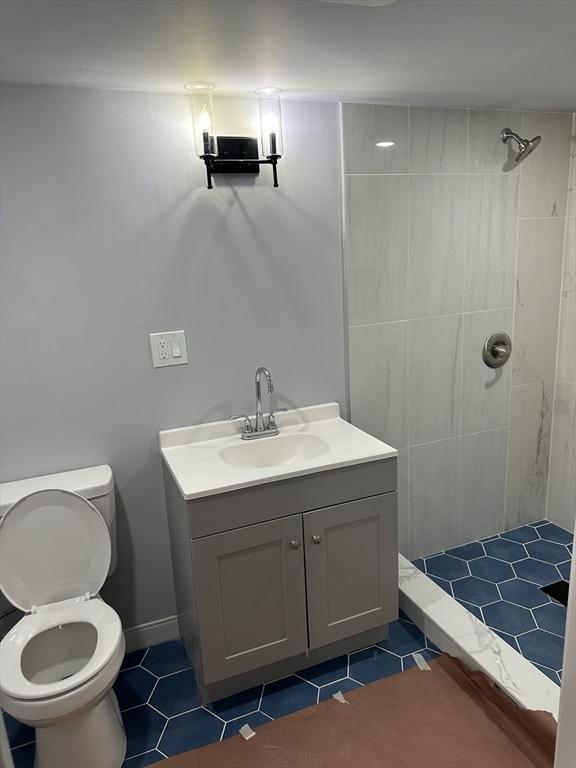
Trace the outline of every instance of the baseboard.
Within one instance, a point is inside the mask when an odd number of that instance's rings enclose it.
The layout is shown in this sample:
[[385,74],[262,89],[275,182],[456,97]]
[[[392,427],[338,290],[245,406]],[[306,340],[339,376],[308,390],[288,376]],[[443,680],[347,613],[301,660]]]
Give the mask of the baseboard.
[[137,650],[162,643],[170,640],[179,639],[179,631],[178,618],[174,615],[126,629],[124,631],[126,642],[126,651],[128,652]]

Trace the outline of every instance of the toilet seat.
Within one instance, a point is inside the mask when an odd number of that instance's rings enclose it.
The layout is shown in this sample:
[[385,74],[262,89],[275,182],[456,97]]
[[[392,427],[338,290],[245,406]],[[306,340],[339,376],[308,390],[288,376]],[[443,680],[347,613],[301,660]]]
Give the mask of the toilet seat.
[[[9,509],[0,522],[0,588],[12,604],[28,614],[15,625],[1,642],[0,675],[0,692],[16,699],[31,700],[48,699],[74,690],[96,675],[114,655],[121,641],[122,627],[118,614],[97,596],[108,573],[111,554],[111,544],[107,525],[95,506],[82,496],[70,491],[58,489],[38,491],[25,496]],[[31,682],[23,672],[23,655],[29,643],[48,630],[71,624],[87,624],[93,627],[96,635],[94,650],[81,668],[55,682]],[[48,665],[53,664],[64,675],[64,661],[54,658]],[[68,642],[79,636],[72,630],[68,637]],[[74,664],[78,649],[68,658]]]
[[38,491],[25,496],[13,505],[0,520],[0,589],[14,606],[27,613],[34,613],[40,606],[82,596],[92,597],[98,594],[107,576],[111,558],[111,542],[107,525],[100,513],[92,503],[77,493],[56,489]]
[[[67,600],[44,606],[35,613],[24,617],[12,628],[2,642],[2,654],[0,660],[0,676],[2,693],[17,699],[36,700],[49,698],[69,692],[82,685],[96,675],[113,657],[123,639],[121,621],[116,612],[102,600],[97,597],[87,600],[83,598]],[[48,629],[72,623],[87,623],[93,626],[97,635],[96,646],[91,656],[83,667],[70,676],[58,681],[49,683],[33,683],[25,677],[22,671],[21,657],[26,647],[31,640]]]

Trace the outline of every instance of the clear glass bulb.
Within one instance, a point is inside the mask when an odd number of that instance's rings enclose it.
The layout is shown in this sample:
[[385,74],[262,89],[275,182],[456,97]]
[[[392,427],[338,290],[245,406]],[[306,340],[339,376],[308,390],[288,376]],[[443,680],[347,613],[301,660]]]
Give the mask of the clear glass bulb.
[[199,128],[204,132],[208,132],[211,126],[211,120],[209,112],[207,110],[206,106],[204,106],[199,116],[198,121]]
[[268,112],[263,118],[262,123],[263,129],[266,134],[275,133],[278,131],[279,123],[277,115],[272,112]]

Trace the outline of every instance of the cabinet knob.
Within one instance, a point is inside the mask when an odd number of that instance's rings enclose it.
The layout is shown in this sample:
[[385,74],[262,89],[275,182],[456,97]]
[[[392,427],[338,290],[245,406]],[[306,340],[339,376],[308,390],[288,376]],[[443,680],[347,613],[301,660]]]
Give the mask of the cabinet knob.
[[299,541],[297,540],[292,540],[291,539],[290,544],[291,549],[296,550],[299,548]]
[[316,545],[320,544],[322,540],[322,537],[319,535],[313,535],[312,538],[313,543]]

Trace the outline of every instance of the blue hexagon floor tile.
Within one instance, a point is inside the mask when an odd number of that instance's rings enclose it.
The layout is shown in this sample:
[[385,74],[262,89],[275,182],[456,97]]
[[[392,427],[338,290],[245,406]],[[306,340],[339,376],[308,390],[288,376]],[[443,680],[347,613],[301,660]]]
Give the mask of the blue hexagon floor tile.
[[539,540],[526,545],[526,549],[530,557],[550,563],[557,564],[565,561],[571,556],[565,545],[543,540]]
[[544,586],[555,582],[561,578],[558,569],[553,565],[530,557],[526,559],[512,564],[517,577],[536,584],[539,586]]
[[388,651],[397,655],[402,656],[412,653],[426,647],[426,639],[423,633],[411,622],[400,619],[389,625],[389,634],[388,639],[378,642],[377,645],[382,649]]
[[184,669],[190,666],[186,654],[183,644],[179,641],[170,641],[153,647],[149,648],[141,664],[146,669],[155,675],[161,677]]
[[484,544],[485,550],[488,556],[511,563],[526,558],[526,550],[522,544],[503,538],[499,538]]
[[287,677],[265,685],[260,710],[271,717],[275,719],[307,707],[317,703],[317,687],[294,675]]
[[469,563],[470,570],[473,575],[491,582],[496,583],[514,578],[514,572],[510,564],[491,556],[487,556],[474,560]]
[[141,667],[137,666],[120,672],[114,687],[121,710],[123,710],[143,704],[147,702],[158,680],[156,677]]
[[[515,649],[542,669],[555,683],[560,684],[562,661],[562,649],[565,632],[566,609],[543,592],[540,588],[562,579],[569,580],[572,534],[549,521],[543,520],[421,558],[413,563],[428,575],[434,574],[434,581],[478,618],[484,622]],[[469,576],[455,576],[445,563],[451,564],[454,559],[465,561],[471,571]]]
[[531,526],[524,526],[519,528],[513,529],[500,534],[500,538],[506,539],[520,543],[527,543],[538,539],[539,535],[535,528]]
[[202,707],[191,712],[176,716],[168,720],[166,727],[158,744],[158,750],[168,757],[209,744],[220,739],[224,729],[224,723],[214,715]]
[[495,584],[474,576],[472,576],[453,582],[452,587],[455,598],[480,607],[496,602],[500,599],[500,595]]
[[344,655],[298,672],[298,676],[318,686],[322,686],[347,677],[347,670],[348,656]]
[[523,655],[530,660],[536,663],[559,672],[562,669],[564,638],[540,629],[535,630],[519,636],[517,640]]
[[567,608],[555,602],[550,602],[549,604],[533,609],[533,614],[539,628],[558,635],[564,637],[565,632]]
[[426,558],[426,569],[428,574],[436,576],[445,580],[449,581],[469,575],[467,564],[460,559],[444,554]]
[[503,600],[483,608],[484,619],[487,625],[493,628],[512,636],[517,636],[536,628],[536,624],[530,609],[521,607]]
[[201,697],[197,688],[194,673],[190,668],[176,673],[160,678],[149,701],[150,705],[166,716],[171,717],[196,708],[201,705]]
[[573,540],[572,534],[554,523],[547,523],[538,527],[538,535],[542,539],[560,544],[571,545]]
[[550,598],[536,585],[519,578],[514,579],[498,584],[498,588],[503,599],[509,602],[528,608],[534,608],[538,606],[544,605],[550,602]]
[[208,709],[221,718],[226,721],[232,720],[258,710],[263,690],[263,686],[261,685],[219,700],[207,705]]
[[367,684],[402,671],[402,665],[401,658],[387,651],[382,650],[375,646],[373,646],[350,655],[349,676],[353,679],[363,684]]

